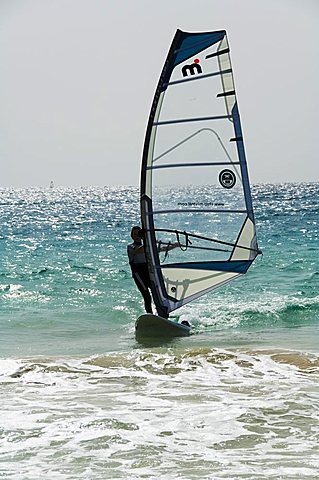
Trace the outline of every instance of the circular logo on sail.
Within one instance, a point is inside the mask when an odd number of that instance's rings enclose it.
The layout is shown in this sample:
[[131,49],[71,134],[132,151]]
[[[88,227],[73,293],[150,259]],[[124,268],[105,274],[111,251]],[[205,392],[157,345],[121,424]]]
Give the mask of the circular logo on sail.
[[227,169],[223,170],[222,170],[219,175],[219,181],[220,183],[223,187],[228,189],[233,188],[236,183],[236,177],[234,173],[230,170]]

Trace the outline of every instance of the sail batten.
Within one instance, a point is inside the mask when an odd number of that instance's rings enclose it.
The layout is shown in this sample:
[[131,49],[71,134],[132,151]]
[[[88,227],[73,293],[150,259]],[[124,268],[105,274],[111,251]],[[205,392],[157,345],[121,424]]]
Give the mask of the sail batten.
[[231,164],[228,160],[228,162],[203,162],[189,163],[171,164],[161,165],[149,166],[148,165],[147,170],[151,170],[167,168],[180,168],[191,167],[198,166],[196,167],[205,166],[210,166],[215,165],[213,166],[232,165],[240,165],[240,162],[231,162]]
[[211,58],[225,54],[226,54],[230,52],[230,49],[229,48],[225,48],[225,49],[218,51],[214,53],[210,54],[206,56],[206,59]]
[[220,116],[200,117],[188,118],[184,118],[168,120],[164,120],[156,122],[153,123],[154,126],[164,125],[182,123],[195,122],[199,122],[210,120],[216,120],[227,119],[232,118],[232,115],[220,115]]
[[[254,215],[242,131],[230,58],[230,49],[225,31],[189,33],[178,30],[174,38],[161,74],[152,105],[145,137],[141,175],[141,215],[145,236],[145,247],[154,301],[161,311],[168,313],[245,274],[260,251],[257,242]],[[217,243],[216,249],[212,241]]]
[[173,209],[169,210],[155,210],[151,212],[149,212],[149,215],[158,215],[170,213],[221,213],[239,213],[243,214],[247,212],[246,210],[232,210],[212,209]]

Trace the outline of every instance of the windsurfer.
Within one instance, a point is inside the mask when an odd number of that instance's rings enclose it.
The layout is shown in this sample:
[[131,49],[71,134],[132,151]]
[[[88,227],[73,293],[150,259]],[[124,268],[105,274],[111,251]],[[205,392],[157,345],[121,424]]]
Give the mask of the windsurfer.
[[[131,230],[131,237],[134,242],[127,246],[127,252],[132,273],[133,278],[137,287],[143,296],[144,301],[145,311],[152,314],[152,298],[150,293],[151,283],[148,270],[144,246],[142,242],[142,229],[138,226],[133,226]],[[171,250],[180,245],[177,242],[168,246],[163,246],[159,248],[159,251],[164,251]],[[162,317],[168,318],[168,315],[164,313],[162,309],[157,308],[158,315]]]
[[143,243],[140,234],[142,229],[138,226],[133,226],[131,230],[131,237],[134,242],[127,246],[127,252],[132,273],[133,278],[137,287],[143,296],[145,309],[146,313],[153,313],[152,308],[152,301],[150,291],[150,280],[146,260],[145,252]]

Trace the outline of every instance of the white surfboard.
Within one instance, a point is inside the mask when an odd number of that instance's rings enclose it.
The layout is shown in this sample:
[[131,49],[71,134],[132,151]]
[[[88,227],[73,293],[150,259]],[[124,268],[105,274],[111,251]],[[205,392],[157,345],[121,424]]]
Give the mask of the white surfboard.
[[180,323],[151,314],[144,314],[139,316],[135,324],[135,330],[136,336],[143,337],[166,337],[189,336],[191,329],[191,327]]

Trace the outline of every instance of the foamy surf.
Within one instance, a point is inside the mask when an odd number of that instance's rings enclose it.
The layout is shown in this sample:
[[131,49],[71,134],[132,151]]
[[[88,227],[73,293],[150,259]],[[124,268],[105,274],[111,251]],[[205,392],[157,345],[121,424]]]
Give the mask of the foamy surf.
[[2,396],[2,460],[6,464],[4,478],[24,479],[44,477],[50,479],[125,478],[185,478],[189,479],[256,478],[316,478],[319,467],[319,419],[318,406],[319,357],[313,354],[279,350],[228,350],[204,348],[186,349],[135,350],[131,353],[115,353],[85,358],[34,358],[15,362],[1,361],[1,383],[11,395]]

